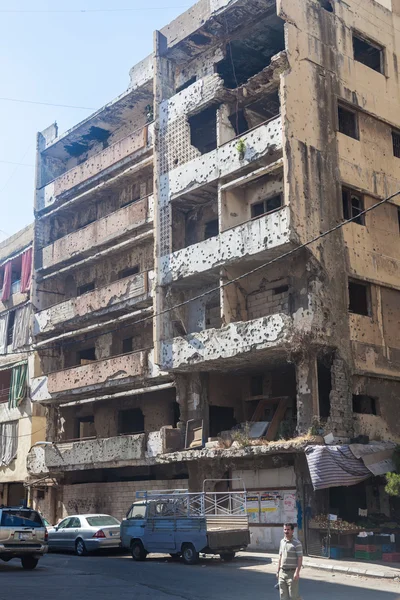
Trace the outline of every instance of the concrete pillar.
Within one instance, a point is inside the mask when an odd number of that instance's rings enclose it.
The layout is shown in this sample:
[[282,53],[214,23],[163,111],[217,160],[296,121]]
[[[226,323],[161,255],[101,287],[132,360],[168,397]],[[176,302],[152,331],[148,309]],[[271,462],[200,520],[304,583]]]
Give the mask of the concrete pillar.
[[331,428],[332,432],[336,437],[346,441],[354,435],[353,424],[352,393],[352,386],[351,375],[345,361],[337,356],[333,361],[331,370],[332,382],[332,390],[330,394],[330,417],[328,421],[327,426]]
[[46,441],[50,441],[52,442],[58,440],[58,412],[57,407],[53,406],[49,406],[46,410]]
[[207,440],[209,433],[209,416],[208,393],[208,378],[206,373],[192,373],[190,374],[177,374],[176,379],[177,401],[180,406],[181,416],[181,421],[186,422],[193,419],[203,419],[203,437]]
[[313,424],[314,417],[318,417],[318,387],[317,364],[316,358],[314,356],[295,364],[297,385],[297,431],[299,435],[305,435]]

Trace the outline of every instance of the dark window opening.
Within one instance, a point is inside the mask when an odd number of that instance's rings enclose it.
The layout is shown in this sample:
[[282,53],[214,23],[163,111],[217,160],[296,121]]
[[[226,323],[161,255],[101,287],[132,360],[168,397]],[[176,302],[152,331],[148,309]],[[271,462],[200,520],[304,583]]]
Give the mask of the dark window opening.
[[209,221],[205,224],[205,228],[204,239],[206,240],[219,235],[219,223],[218,219],[217,219]]
[[344,107],[340,105],[338,107],[338,114],[339,132],[344,134],[355,139],[359,139],[358,128],[358,124],[357,113]]
[[263,375],[258,375],[251,377],[250,386],[250,392],[252,397],[261,396],[263,395],[263,386],[264,380]]
[[395,157],[400,158],[400,132],[392,131],[393,149],[393,153]]
[[213,406],[209,406],[210,437],[216,437],[223,431],[228,431],[237,425],[237,422],[234,415],[234,408],[228,407]]
[[183,84],[180,86],[176,88],[176,93],[179,93],[184,90],[191,86],[191,85],[197,81],[197,77],[195,76],[193,76]]
[[124,354],[129,353],[133,351],[133,339],[134,338],[130,337],[122,340],[122,353]]
[[354,219],[354,223],[361,225],[365,225],[365,215],[361,214],[364,210],[364,201],[362,195],[347,188],[342,188],[343,214],[344,220]]
[[252,77],[260,72],[265,68],[270,65],[272,57],[285,49],[284,21],[276,15],[272,15],[263,19],[253,25],[251,31],[246,33],[242,38],[232,40],[226,47],[226,51],[225,58],[217,64],[217,71],[222,77],[227,88],[234,89],[242,85]]
[[322,362],[318,360],[317,365],[318,388],[319,406],[319,414],[320,418],[325,419],[329,418],[331,409],[330,394],[332,390],[331,369]]
[[353,35],[353,41],[354,59],[359,62],[378,72],[383,73],[383,48],[368,41],[356,35]]
[[133,276],[139,273],[139,267],[140,266],[136,265],[135,266],[121,270],[118,275],[118,279],[122,279]]
[[191,133],[191,145],[195,147],[203,154],[213,151],[217,148],[217,107],[213,106],[206,109],[200,113],[189,118],[189,122]]
[[77,292],[77,296],[81,296],[87,293],[95,290],[95,284],[94,282],[90,282],[90,283],[79,286]]
[[365,284],[357,283],[353,281],[349,281],[349,312],[366,316],[370,316],[369,299],[369,286]]
[[79,351],[77,354],[78,360],[78,364],[84,365],[85,364],[96,361],[96,352],[94,346],[93,348],[89,348],[84,350]]
[[82,417],[77,419],[77,424],[76,438],[81,439],[96,437],[94,415]]
[[322,8],[331,13],[334,12],[334,9],[331,1],[329,0],[319,0],[319,4],[320,4]]
[[274,289],[273,291],[274,295],[276,295],[286,293],[289,291],[289,287],[288,285],[284,285]]
[[7,330],[7,345],[11,345],[13,342],[13,334],[14,330],[15,318],[16,311],[10,311],[8,319]]
[[281,109],[279,90],[274,91],[265,95],[260,99],[246,106],[244,110],[245,116],[250,129],[254,128],[267,121],[275,118],[280,115]]
[[8,369],[6,370],[0,371],[0,403],[7,402],[8,402],[9,395],[9,391],[11,384],[11,379],[12,369]]
[[173,423],[175,428],[176,428],[181,419],[181,413],[180,406],[178,402],[174,401],[173,404]]
[[135,409],[130,409],[119,411],[118,416],[118,433],[122,435],[143,433],[145,431],[144,418],[143,411],[139,408],[133,408]]
[[250,128],[243,109],[239,111],[229,116],[229,120],[231,124],[234,129],[237,136],[241,135],[249,130]]
[[353,395],[353,412],[360,414],[366,414],[379,415],[379,408],[378,399],[365,395]]
[[251,217],[256,218],[277,210],[282,207],[282,195],[280,194],[254,204],[251,207]]
[[205,311],[205,329],[219,329],[222,323],[221,316],[221,309],[219,300],[217,301],[211,302],[206,306]]

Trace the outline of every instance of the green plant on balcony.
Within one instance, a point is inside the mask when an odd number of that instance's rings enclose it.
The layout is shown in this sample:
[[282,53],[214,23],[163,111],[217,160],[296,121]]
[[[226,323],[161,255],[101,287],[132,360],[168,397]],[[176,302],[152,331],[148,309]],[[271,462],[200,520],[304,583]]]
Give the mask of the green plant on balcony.
[[246,149],[246,143],[244,139],[239,139],[238,143],[237,141],[236,149],[239,154],[239,158],[241,161],[244,160]]
[[395,464],[396,468],[396,472],[386,474],[386,481],[387,481],[386,485],[385,490],[388,495],[396,497],[400,497],[400,446],[397,446],[394,452],[393,456],[393,460]]

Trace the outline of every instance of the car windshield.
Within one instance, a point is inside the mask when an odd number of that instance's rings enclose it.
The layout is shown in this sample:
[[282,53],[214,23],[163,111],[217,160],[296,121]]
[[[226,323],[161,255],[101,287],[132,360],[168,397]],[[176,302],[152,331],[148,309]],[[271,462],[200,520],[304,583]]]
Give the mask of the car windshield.
[[94,527],[105,526],[111,526],[120,525],[120,522],[115,518],[111,516],[108,516],[104,515],[106,516],[101,516],[87,517],[87,521],[89,525]]
[[2,514],[1,523],[2,526],[11,527],[24,527],[39,528],[44,526],[43,522],[40,516],[37,512],[28,510],[3,510]]

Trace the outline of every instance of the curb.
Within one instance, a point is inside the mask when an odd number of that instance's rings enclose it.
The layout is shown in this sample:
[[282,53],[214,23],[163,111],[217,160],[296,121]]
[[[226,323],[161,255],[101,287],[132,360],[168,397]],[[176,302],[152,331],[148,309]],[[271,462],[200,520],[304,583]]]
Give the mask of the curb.
[[[398,578],[400,574],[393,574],[382,571],[376,571],[368,569],[361,569],[349,566],[347,567],[340,565],[316,563],[305,559],[303,563],[303,568],[308,568],[350,575],[354,575],[372,578],[383,579],[389,579],[394,580]],[[241,553],[238,557],[238,559],[251,560],[263,563],[270,560],[272,564],[277,564],[278,560],[279,559],[270,557],[253,556],[249,554]]]

